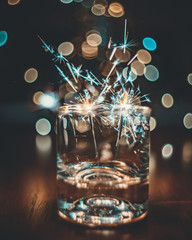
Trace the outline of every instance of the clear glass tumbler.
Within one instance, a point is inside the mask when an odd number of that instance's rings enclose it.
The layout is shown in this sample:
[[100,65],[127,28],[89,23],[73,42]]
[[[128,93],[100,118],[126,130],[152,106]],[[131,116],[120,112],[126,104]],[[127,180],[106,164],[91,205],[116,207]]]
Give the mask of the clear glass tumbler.
[[115,106],[108,104],[102,104],[98,106],[87,104],[78,104],[80,105],[61,106],[58,110],[56,127],[57,139],[57,177],[58,199],[58,210],[60,216],[69,221],[90,226],[112,226],[130,223],[138,221],[145,217],[147,213],[148,190],[149,156],[150,135],[149,122],[151,110],[149,107],[122,104]]

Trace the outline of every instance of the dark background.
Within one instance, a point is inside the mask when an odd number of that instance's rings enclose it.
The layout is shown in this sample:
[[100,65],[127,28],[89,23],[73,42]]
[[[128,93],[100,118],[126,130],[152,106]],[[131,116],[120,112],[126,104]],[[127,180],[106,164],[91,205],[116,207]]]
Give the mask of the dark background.
[[[74,38],[79,37],[85,40],[85,34],[94,27],[106,30],[104,36],[107,44],[110,35],[115,42],[122,42],[123,38],[124,20],[127,19],[128,23],[129,40],[135,40],[137,44],[132,50],[132,57],[138,49],[143,48],[142,42],[143,38],[148,37],[154,38],[157,44],[157,49],[151,52],[152,58],[152,64],[158,68],[160,76],[158,80],[154,82],[149,82],[145,77],[141,76],[135,81],[136,85],[140,85],[143,94],[148,93],[151,100],[152,116],[156,118],[157,122],[157,127],[151,134],[152,136],[163,128],[173,132],[179,137],[187,138],[191,138],[191,129],[186,129],[183,124],[183,118],[188,112],[192,112],[192,87],[187,81],[188,74],[192,72],[191,66],[192,60],[192,36],[191,27],[192,27],[190,2],[185,0],[181,2],[175,1],[137,1],[133,0],[125,1],[119,1],[123,6],[125,10],[125,15],[119,18],[100,16],[96,16],[91,12],[90,8],[85,8],[81,3],[75,2],[68,4],[64,4],[57,0],[52,1],[40,0],[24,0],[14,6],[8,5],[7,1],[1,1],[0,6],[0,15],[1,31],[7,31],[8,35],[8,39],[5,45],[0,48],[0,66],[1,82],[0,107],[2,134],[3,132],[12,134],[12,129],[21,133],[24,128],[35,133],[35,123],[41,117],[47,117],[51,122],[54,128],[54,114],[46,109],[40,109],[33,103],[32,99],[35,92],[49,90],[58,91],[58,82],[62,79],[56,69],[52,60],[52,56],[44,51],[39,36],[47,43],[56,48],[64,41],[73,41]],[[81,62],[85,68],[87,68],[97,75],[100,58],[94,59],[89,61],[80,56],[76,53],[70,61],[78,66]],[[38,70],[38,77],[36,81],[30,84],[24,81],[24,75],[25,71],[32,67]],[[161,98],[164,93],[170,93],[174,99],[174,105],[168,109],[164,108],[161,103]],[[103,56],[105,46],[101,46],[100,55]],[[109,4],[113,1],[108,1]]]
[[[105,38],[108,40],[111,35],[115,41],[122,42],[124,19],[128,19],[129,40],[133,39],[137,41],[138,45],[138,49],[142,47],[142,39],[148,36],[154,38],[157,43],[157,50],[151,52],[152,56],[152,63],[159,69],[160,75],[159,80],[153,83],[149,82],[144,78],[139,82],[145,88],[145,92],[149,93],[153,104],[160,104],[161,95],[166,92],[170,92],[174,97],[176,105],[180,103],[185,105],[191,101],[191,88],[187,81],[187,75],[191,72],[192,52],[191,14],[190,1],[184,1],[180,2],[174,1],[135,1],[131,0],[127,1],[119,1],[124,6],[125,14],[122,18],[107,17],[103,16],[98,17],[92,14],[89,8],[85,8],[79,3],[64,4],[59,1],[31,0],[27,1],[22,1],[18,4],[14,6],[7,5],[7,1],[1,1],[1,13],[0,17],[1,23],[1,31],[5,30],[8,34],[8,42],[0,49],[1,73],[1,99],[2,103],[23,102],[29,101],[31,96],[36,89],[42,89],[48,83],[56,83],[59,77],[51,61],[51,59],[44,51],[38,36],[40,36],[49,44],[57,48],[62,41],[70,41],[75,37],[79,36],[85,38],[86,32],[94,27],[103,26],[106,30]],[[38,80],[32,84],[27,84],[24,80],[24,72],[31,67],[38,69],[39,75]],[[97,60],[92,60],[92,65]],[[71,61],[75,61],[75,57]]]
[[[89,9],[84,7],[79,3],[64,4],[57,0],[22,0],[18,5],[10,6],[7,2],[0,0],[0,31],[8,32],[8,39],[6,44],[0,48],[0,131],[1,135],[0,186],[0,222],[2,239],[126,239],[161,239],[170,240],[191,239],[192,199],[191,183],[192,161],[182,162],[182,147],[187,140],[192,141],[192,134],[190,129],[186,129],[183,124],[183,118],[185,114],[192,111],[192,87],[187,81],[188,74],[192,72],[192,26],[190,1],[151,1],[126,0],[118,1],[124,6],[125,14],[122,18],[97,17],[93,15]],[[86,230],[66,224],[56,218],[55,193],[55,156],[54,113],[46,109],[39,109],[32,102],[33,94],[37,91],[43,91],[50,89],[57,91],[58,86],[57,82],[61,79],[52,63],[50,55],[43,50],[38,34],[49,44],[56,47],[63,41],[69,41],[78,36],[84,38],[87,31],[91,30],[95,26],[104,26],[106,30],[106,39],[112,36],[114,40],[122,42],[123,27],[126,17],[128,21],[128,30],[130,34],[130,39],[136,39],[138,43],[138,49],[143,48],[141,40],[145,37],[153,37],[157,43],[157,49],[152,54],[152,64],[158,68],[161,77],[155,82],[150,82],[141,76],[138,81],[144,93],[150,93],[152,115],[157,119],[157,128],[151,132],[151,147],[153,154],[151,158],[151,165],[153,170],[151,173],[150,198],[152,202],[148,219],[143,223],[130,228],[125,228],[118,230]],[[52,146],[50,153],[40,153],[36,146],[36,139],[35,122],[41,117],[47,117],[52,122]],[[38,79],[33,83],[29,84],[24,81],[24,74],[27,69],[32,67],[38,69]],[[172,108],[166,110],[161,104],[161,96],[168,91],[174,98],[174,104]],[[174,150],[172,157],[166,160],[161,157],[161,148],[166,143],[172,143]],[[79,57],[86,66],[94,71],[100,60],[92,60],[87,63],[84,59]],[[75,56],[71,61],[77,61]]]

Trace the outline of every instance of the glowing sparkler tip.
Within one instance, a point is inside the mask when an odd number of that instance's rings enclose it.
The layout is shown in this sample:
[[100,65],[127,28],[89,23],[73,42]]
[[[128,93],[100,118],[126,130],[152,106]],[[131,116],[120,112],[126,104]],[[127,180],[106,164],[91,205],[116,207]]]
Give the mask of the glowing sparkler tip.
[[119,64],[120,63],[118,59],[117,60],[116,59],[114,63],[113,63],[115,66]]

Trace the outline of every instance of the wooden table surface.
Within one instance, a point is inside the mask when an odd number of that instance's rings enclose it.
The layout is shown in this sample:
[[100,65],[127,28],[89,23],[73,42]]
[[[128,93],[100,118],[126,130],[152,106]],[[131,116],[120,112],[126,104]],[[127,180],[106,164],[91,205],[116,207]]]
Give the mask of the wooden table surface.
[[[3,126],[1,133],[2,143],[0,167],[0,239],[47,239],[62,240],[67,239],[80,240],[111,239],[125,240],[129,239],[134,240],[146,240],[150,239],[159,240],[179,240],[192,239],[192,165],[191,157],[187,162],[182,159],[182,151],[183,145],[186,140],[192,140],[191,136],[182,129],[158,129],[151,133],[151,149],[152,153],[150,161],[150,180],[149,213],[146,219],[138,223],[117,228],[99,229],[91,229],[68,223],[58,217],[57,213],[56,198],[56,183],[55,179],[56,173],[55,142],[54,134],[52,134],[52,147],[45,152],[37,146],[42,137],[37,137],[33,130],[27,128],[22,130],[12,125],[11,127]],[[161,154],[161,146],[167,142],[173,143],[174,151],[173,156],[169,159],[162,159]],[[47,137],[46,141],[50,142],[50,137]]]

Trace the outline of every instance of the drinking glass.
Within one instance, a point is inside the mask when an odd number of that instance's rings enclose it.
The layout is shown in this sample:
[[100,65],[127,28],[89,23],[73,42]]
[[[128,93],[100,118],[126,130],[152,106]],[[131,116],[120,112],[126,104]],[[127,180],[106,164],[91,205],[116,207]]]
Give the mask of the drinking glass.
[[57,199],[59,215],[66,220],[88,226],[112,226],[125,224],[135,222],[144,218],[147,213],[148,189],[149,161],[150,130],[149,122],[151,111],[150,107],[124,104],[114,106],[106,103],[95,106],[90,104],[79,104],[59,107],[57,115],[56,127],[57,141],[57,189],[58,197]]

